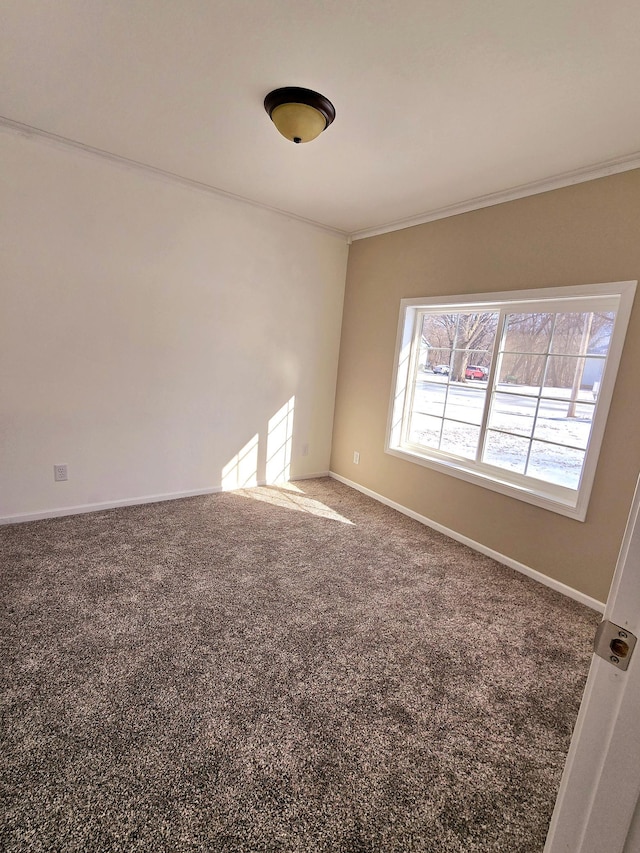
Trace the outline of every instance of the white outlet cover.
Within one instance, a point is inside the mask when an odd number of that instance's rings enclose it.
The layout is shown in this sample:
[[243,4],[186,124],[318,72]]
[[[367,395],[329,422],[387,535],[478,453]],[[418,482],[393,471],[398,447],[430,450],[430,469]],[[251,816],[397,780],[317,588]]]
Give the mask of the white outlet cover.
[[54,464],[54,481],[58,482],[68,481],[68,468],[67,464]]

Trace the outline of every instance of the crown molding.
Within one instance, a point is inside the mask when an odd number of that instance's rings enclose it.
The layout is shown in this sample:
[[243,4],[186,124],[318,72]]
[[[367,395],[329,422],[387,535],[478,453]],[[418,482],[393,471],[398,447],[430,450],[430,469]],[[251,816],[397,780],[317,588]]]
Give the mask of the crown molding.
[[4,117],[0,115],[0,130],[28,138],[35,138],[56,147],[73,150],[94,157],[192,189],[269,212],[320,230],[346,240],[349,245],[353,241],[392,232],[557,189],[635,169],[640,168],[640,152],[587,167],[567,172],[543,180],[520,185],[506,190],[477,197],[454,204],[377,226],[355,231],[351,233],[221,189],[142,162],[125,157]]
[[491,206],[562,188],[635,169],[640,168],[640,151],[630,155],[580,169],[573,170],[544,180],[524,184],[502,191],[481,196],[386,224],[354,232],[349,235],[349,242],[396,231]]
[[266,204],[255,201],[250,199],[151,165],[109,152],[5,117],[0,116],[0,130],[28,138],[35,138],[56,147],[76,151],[111,162],[117,165],[152,176],[192,189],[269,212],[323,231],[347,240],[349,236],[347,232]]

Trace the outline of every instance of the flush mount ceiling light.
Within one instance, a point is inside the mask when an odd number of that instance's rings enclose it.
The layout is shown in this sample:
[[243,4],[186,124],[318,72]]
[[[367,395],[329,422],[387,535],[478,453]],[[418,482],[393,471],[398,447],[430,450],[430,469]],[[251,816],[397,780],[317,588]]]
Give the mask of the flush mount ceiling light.
[[314,91],[298,87],[284,87],[270,92],[266,97],[264,103],[265,109],[280,133],[286,138],[295,143],[301,143],[313,140],[332,123],[335,117],[335,109],[332,103],[324,96]]

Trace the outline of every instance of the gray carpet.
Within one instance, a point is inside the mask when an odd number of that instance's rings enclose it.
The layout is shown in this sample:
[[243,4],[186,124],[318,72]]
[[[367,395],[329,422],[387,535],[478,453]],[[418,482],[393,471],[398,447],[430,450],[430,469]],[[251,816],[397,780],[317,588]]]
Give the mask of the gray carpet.
[[500,851],[534,853],[542,849],[586,675],[597,614],[334,481],[323,479],[298,483],[298,490],[264,488],[16,525],[1,529],[3,670],[2,695],[2,847],[3,851],[270,851],[274,853],[379,853]]

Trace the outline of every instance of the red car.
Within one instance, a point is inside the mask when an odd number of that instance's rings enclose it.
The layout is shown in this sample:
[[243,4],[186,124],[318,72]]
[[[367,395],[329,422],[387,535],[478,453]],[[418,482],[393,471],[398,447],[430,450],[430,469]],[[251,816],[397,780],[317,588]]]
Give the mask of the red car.
[[487,380],[488,376],[488,369],[484,367],[475,365],[468,365],[465,371],[465,379]]

